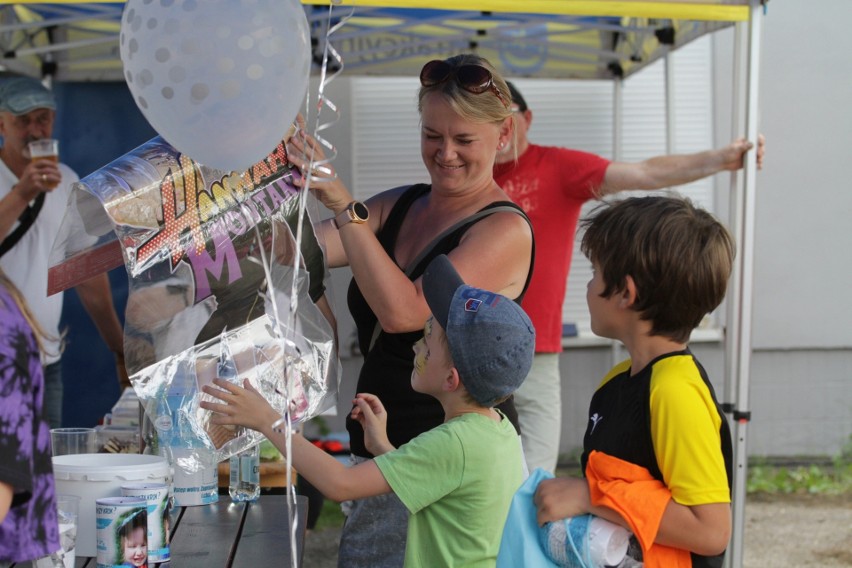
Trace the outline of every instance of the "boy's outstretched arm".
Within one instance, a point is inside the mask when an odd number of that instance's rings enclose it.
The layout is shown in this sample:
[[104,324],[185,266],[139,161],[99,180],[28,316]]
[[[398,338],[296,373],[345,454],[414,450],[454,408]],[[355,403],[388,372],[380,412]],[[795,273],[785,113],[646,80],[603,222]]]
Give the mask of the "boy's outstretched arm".
[[[292,439],[292,466],[327,498],[337,501],[363,498],[392,492],[390,487],[372,460],[348,468],[327,453],[312,444],[299,434],[293,434]],[[205,393],[218,399],[220,403],[201,401],[200,406],[215,413],[211,420],[213,424],[243,426],[261,432],[286,456],[287,448],[287,437],[285,433],[273,429],[272,425],[281,417],[248,381],[244,381],[244,388],[222,379],[213,379],[214,386],[206,384],[203,388]]]

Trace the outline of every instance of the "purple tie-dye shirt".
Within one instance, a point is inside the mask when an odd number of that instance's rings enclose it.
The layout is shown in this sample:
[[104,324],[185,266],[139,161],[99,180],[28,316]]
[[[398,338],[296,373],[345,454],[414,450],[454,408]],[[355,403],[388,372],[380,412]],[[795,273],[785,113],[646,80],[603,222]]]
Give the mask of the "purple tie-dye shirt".
[[0,562],[19,562],[41,557],[59,549],[55,494],[49,438],[49,427],[42,412],[44,381],[39,355],[33,332],[7,290],[0,284],[0,481],[12,486],[14,492],[10,510],[0,526]]

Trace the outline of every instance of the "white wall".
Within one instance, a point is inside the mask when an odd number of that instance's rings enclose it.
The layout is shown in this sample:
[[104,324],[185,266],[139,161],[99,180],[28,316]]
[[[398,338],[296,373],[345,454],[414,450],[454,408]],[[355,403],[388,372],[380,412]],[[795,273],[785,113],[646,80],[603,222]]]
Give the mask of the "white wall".
[[[765,170],[758,174],[757,188],[753,323],[753,352],[750,377],[751,424],[747,439],[749,455],[836,455],[850,440],[852,429],[852,298],[848,293],[852,252],[852,189],[846,169],[852,144],[852,78],[849,54],[852,42],[845,24],[852,16],[852,3],[845,0],[823,0],[817,4],[803,0],[770,3],[764,20],[759,95],[759,128],[768,137]],[[730,137],[730,84],[733,32],[729,30],[715,34],[717,130],[722,138]],[[721,182],[719,194],[725,197],[727,189]]]
[[[789,0],[769,3],[764,23],[760,80],[759,128],[768,137],[766,169],[758,175],[756,214],[754,314],[754,347],[759,349],[852,348],[852,296],[850,289],[852,250],[852,187],[848,175],[852,145],[852,62],[849,55],[852,43],[847,24],[852,16],[852,3],[847,0]],[[729,29],[716,34],[717,102],[723,105],[730,100],[730,49],[733,33]],[[730,132],[730,123],[725,114],[717,112],[719,132]]]

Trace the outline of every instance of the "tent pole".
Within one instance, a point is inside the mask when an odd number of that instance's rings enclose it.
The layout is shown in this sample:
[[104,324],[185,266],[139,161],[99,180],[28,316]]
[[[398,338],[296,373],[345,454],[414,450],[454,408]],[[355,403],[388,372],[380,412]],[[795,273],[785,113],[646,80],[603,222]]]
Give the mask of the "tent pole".
[[[56,27],[95,20],[102,18],[109,18],[114,17],[120,20],[123,8],[119,6],[119,9],[114,9],[102,10],[77,16],[63,17],[57,17],[48,19],[25,22],[16,21],[12,23],[0,25],[0,33],[5,33],[19,31],[28,31],[32,30],[37,31],[47,27]],[[117,38],[117,33],[113,35]]]
[[[737,349],[739,334],[738,318],[740,311],[740,271],[738,265],[735,261],[728,287],[726,321],[726,368],[724,398],[725,410],[729,413],[734,410],[737,393],[736,381],[738,364]],[[745,67],[743,63],[745,34],[747,28],[744,23],[737,23],[734,29],[734,47],[732,85],[732,137],[745,136],[745,128],[743,123],[745,114],[745,98],[743,94],[744,79],[743,74]],[[729,228],[739,246],[742,242],[742,179],[738,170],[730,173],[729,190]]]
[[618,77],[613,80],[613,146],[612,150],[613,156],[613,161],[619,161],[622,159],[623,147],[623,79]]
[[[739,328],[741,283],[738,262],[735,262],[730,277],[726,302],[725,348],[725,373],[723,409],[729,416],[736,410]],[[745,68],[743,58],[746,27],[744,23],[737,23],[733,31],[734,37],[734,45],[732,81],[732,122],[731,133],[734,138],[745,135],[743,122],[745,99],[743,95],[743,72]],[[729,188],[729,228],[739,247],[742,242],[742,178],[737,170],[730,173]],[[739,508],[745,505],[736,500],[732,505],[732,515],[735,519],[740,514]],[[725,568],[731,568],[732,550],[729,550],[724,563]],[[737,493],[735,487],[740,482],[735,475],[732,483],[733,493]]]
[[59,43],[49,43],[51,44],[35,47],[29,47],[17,49],[13,51],[14,57],[23,57],[31,55],[38,55],[61,51],[66,51],[72,49],[97,45],[113,43],[117,44],[119,40],[119,34],[95,38]]
[[750,420],[749,401],[749,379],[752,338],[752,313],[754,262],[754,235],[756,195],[756,145],[758,137],[757,118],[760,43],[761,39],[761,0],[750,0],[750,18],[748,22],[748,47],[745,92],[747,102],[745,121],[747,138],[755,143],[755,149],[746,155],[743,171],[744,177],[743,197],[742,242],[739,264],[741,272],[739,335],[737,350],[739,360],[738,371],[737,407],[734,412],[735,429],[734,440],[734,511],[730,552],[732,565],[736,568],[742,567],[747,469],[747,428]]
[[665,75],[665,94],[666,116],[666,154],[670,155],[675,153],[675,132],[676,128],[675,119],[675,90],[674,86],[675,82],[675,73],[671,50],[668,49],[664,57]]
[[[613,157],[613,161],[618,161],[622,160],[623,150],[623,121],[624,117],[623,108],[623,79],[620,77],[615,77],[613,81],[613,147],[612,151]],[[622,360],[621,343],[615,340],[611,340],[610,347],[611,366],[614,366]]]

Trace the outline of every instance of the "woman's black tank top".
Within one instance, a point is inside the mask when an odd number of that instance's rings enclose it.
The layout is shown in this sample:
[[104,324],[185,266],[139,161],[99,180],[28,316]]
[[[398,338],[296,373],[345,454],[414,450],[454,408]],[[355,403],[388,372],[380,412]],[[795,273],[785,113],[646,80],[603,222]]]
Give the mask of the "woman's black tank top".
[[[353,278],[348,289],[348,306],[356,324],[360,349],[365,355],[358,381],[357,392],[368,392],[378,396],[388,412],[387,430],[390,441],[396,448],[420,434],[441,424],[444,419],[443,409],[438,401],[431,396],[415,392],[410,383],[413,366],[413,344],[422,337],[422,331],[392,334],[381,331],[370,349],[377,323],[377,319]],[[400,228],[412,203],[432,189],[427,183],[412,186],[402,194],[394,205],[377,237],[387,254],[396,262],[393,252]],[[420,277],[431,260],[441,254],[446,254],[457,247],[463,235],[478,220],[462,226],[445,237],[418,264],[409,277],[413,281]],[[347,417],[347,426],[352,454],[372,458],[364,444],[363,429],[359,423]],[[517,415],[511,398],[499,407],[518,429]],[[514,203],[502,201],[490,204],[482,210],[510,205],[529,222],[523,211]],[[532,272],[532,262],[524,288],[515,301],[520,302],[528,286]]]

